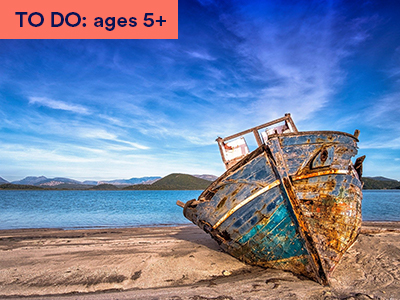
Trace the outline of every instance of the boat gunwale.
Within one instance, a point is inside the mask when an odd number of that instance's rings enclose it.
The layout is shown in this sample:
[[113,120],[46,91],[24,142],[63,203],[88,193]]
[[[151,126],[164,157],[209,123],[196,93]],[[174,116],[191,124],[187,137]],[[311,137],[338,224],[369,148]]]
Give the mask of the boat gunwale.
[[[266,143],[262,144],[248,154],[235,164],[230,167],[206,188],[201,194],[198,198],[201,201],[205,201],[204,196],[206,193],[211,191],[217,187],[219,182],[225,178],[229,176],[229,174],[239,168],[246,163],[256,157],[263,152],[271,151]],[[269,136],[270,139],[284,137],[302,136],[316,134],[334,134],[346,136],[353,138],[356,142],[360,141],[352,134],[340,131],[332,131],[322,130],[320,131],[305,131],[291,132],[279,134],[273,134]]]
[[270,139],[278,137],[285,137],[298,136],[302,136],[316,134],[334,134],[347,136],[352,138],[357,142],[359,142],[358,138],[356,137],[352,134],[346,132],[338,131],[334,131],[323,130],[319,131],[308,131],[290,132],[278,134],[272,134],[267,137]]
[[205,189],[198,198],[200,202],[201,201],[209,201],[205,199],[204,200],[204,195],[217,187],[219,182],[229,176],[229,174],[233,172],[242,166],[256,157],[270,150],[266,144],[262,144],[262,145],[258,147],[254,150],[244,157],[239,161],[228,169],[222,174]]

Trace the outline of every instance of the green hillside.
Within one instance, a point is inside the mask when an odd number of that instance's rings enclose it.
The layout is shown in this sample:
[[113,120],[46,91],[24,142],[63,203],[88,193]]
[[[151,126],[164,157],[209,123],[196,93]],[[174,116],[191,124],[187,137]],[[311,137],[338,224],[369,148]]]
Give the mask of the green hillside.
[[[10,183],[0,184],[0,190],[204,190],[212,183],[210,181],[187,174],[174,173],[160,179],[152,184],[138,184],[125,187],[124,188],[110,184],[103,184],[96,186],[92,186],[80,184],[63,184],[50,187],[51,186],[42,187],[30,185],[14,184]],[[400,181],[379,176],[375,177],[362,177],[364,184],[363,190],[376,189],[400,189]]]
[[189,175],[185,174],[173,173],[161,179],[150,185],[144,185],[142,184],[129,186],[124,188],[126,190],[202,190],[208,187],[211,183],[210,181],[199,178]]
[[8,183],[4,184],[0,184],[0,190],[45,190],[45,188],[29,185],[20,185]]
[[364,187],[362,188],[366,190],[371,189],[400,189],[400,182],[396,180],[383,177],[363,177],[362,180],[364,183]]
[[92,186],[80,184],[62,184],[50,187],[49,186],[43,187],[28,185],[14,184],[8,183],[4,184],[0,184],[0,190],[39,190],[122,190],[120,189],[129,190],[203,190],[211,184],[211,181],[185,174],[173,173],[151,184],[141,184],[133,185],[123,188],[110,184],[101,184],[96,186]]
[[94,186],[88,189],[93,190],[118,190],[120,189],[116,186],[111,184],[99,184],[101,185]]
[[76,184],[67,183],[63,183],[58,185],[49,187],[50,189],[59,190],[86,190],[90,188],[91,187],[90,185]]

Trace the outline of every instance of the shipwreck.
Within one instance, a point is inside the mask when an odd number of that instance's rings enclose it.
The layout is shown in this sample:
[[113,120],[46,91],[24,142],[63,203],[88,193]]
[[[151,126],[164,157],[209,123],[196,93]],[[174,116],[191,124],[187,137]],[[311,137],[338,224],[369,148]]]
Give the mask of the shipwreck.
[[[302,132],[298,131],[290,115],[290,113],[281,118],[224,138],[217,139],[222,159],[227,171],[216,180],[196,199],[176,203],[183,207],[185,217],[211,235],[220,245],[223,250],[242,261],[254,265],[285,270],[308,277],[324,285],[328,284],[331,274],[345,252],[356,241],[361,225],[362,177],[362,164],[365,156],[359,158],[353,163],[351,159],[357,155],[358,129],[352,134],[334,131],[316,131]],[[258,146],[255,150],[250,152],[244,136],[253,134]]]

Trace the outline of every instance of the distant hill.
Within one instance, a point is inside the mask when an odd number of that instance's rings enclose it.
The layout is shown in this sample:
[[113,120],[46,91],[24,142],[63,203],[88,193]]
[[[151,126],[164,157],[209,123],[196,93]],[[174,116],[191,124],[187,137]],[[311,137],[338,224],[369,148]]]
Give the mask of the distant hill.
[[[63,190],[121,190],[122,188],[128,190],[202,190],[208,187],[216,177],[212,175],[193,175],[174,173],[162,178],[157,176],[126,179],[105,181],[101,182],[93,181],[87,181],[81,182],[72,179],[60,177],[52,178],[48,178],[44,176],[34,177],[36,176],[30,176],[18,181],[15,181],[11,183],[4,183],[0,182],[0,189],[10,189]],[[123,188],[128,182],[132,183],[130,185]]]
[[151,183],[162,178],[159,176],[155,176],[153,177],[143,177],[139,178],[123,179],[112,180],[108,181],[103,181],[97,183],[99,184],[104,184],[123,185],[127,185],[142,184],[146,184]]
[[34,185],[39,184],[39,183],[44,181],[48,179],[44,176],[38,176],[40,177],[32,176],[28,176],[21,180],[17,181],[10,182],[14,184],[27,185]]
[[97,185],[98,183],[98,181],[88,180],[84,181],[83,180],[82,184],[89,185]]
[[[59,177],[53,178],[48,178],[44,176],[38,176],[40,177],[33,176],[29,176],[19,181],[15,181],[11,182],[14,184],[21,185],[29,185],[47,187],[65,188],[69,188],[72,189],[78,185],[82,185],[82,183],[76,180],[75,180],[68,178]],[[78,188],[82,190],[82,187]],[[66,186],[66,185],[70,185],[71,186]],[[83,188],[85,187],[84,185]]]
[[92,190],[118,190],[120,189],[116,186],[111,184],[98,184],[100,185],[93,186],[88,189]]
[[370,178],[374,180],[381,181],[396,181],[398,180],[391,179],[381,176],[377,176],[373,177],[368,177],[366,178]]
[[200,175],[192,175],[192,176],[206,180],[211,181],[211,182],[216,180],[218,177],[219,176],[204,174]]
[[6,183],[10,183],[9,182],[1,177],[0,178],[0,184]]
[[138,178],[122,179],[111,180],[91,181],[83,181],[82,184],[93,185],[111,184],[114,185],[123,185],[144,184],[150,184],[157,180],[161,178],[160,176],[154,176],[152,177],[142,177]]
[[44,188],[36,186],[30,185],[23,185],[17,184],[7,183],[5,184],[0,184],[0,190],[43,190]]
[[187,174],[173,173],[158,180],[152,184],[148,185],[141,184],[129,186],[124,188],[126,190],[202,190],[208,187],[212,183],[210,181],[193,176]]
[[[61,177],[49,178],[42,176],[37,177],[35,176],[29,176],[24,179],[12,182],[13,184],[22,185],[27,185],[40,186],[61,189],[86,189],[92,186],[107,184],[118,185],[116,186],[123,185],[146,184],[150,184],[160,179],[160,176],[144,177],[139,178],[121,179],[105,181],[87,181],[81,182],[73,179]],[[3,179],[4,181],[0,180],[0,184],[3,183],[9,183]]]
[[34,185],[44,186],[48,186],[51,187],[68,184],[81,185],[82,183],[78,181],[72,179],[59,177],[58,177],[51,179],[47,179],[39,182]]
[[400,189],[400,182],[396,180],[387,178],[380,176],[376,177],[363,177],[362,180],[364,183],[364,187],[362,188],[366,190],[371,189]]
[[[213,175],[193,175],[174,173],[162,178],[157,176],[115,180],[105,181],[100,182],[94,181],[87,181],[81,182],[68,178],[58,177],[50,179],[43,176],[36,177],[30,176],[18,181],[14,181],[10,183],[0,177],[0,189],[5,190],[15,189],[46,190],[106,190],[194,190],[204,190],[218,177]],[[400,181],[380,176],[373,177],[363,177],[364,187],[362,188],[366,190],[373,189],[400,189]],[[127,182],[131,182],[130,186],[126,186]]]
[[[153,184],[162,178],[159,176],[154,176],[125,179],[105,180],[100,181],[88,180],[81,182],[73,179],[61,177],[49,178],[42,176],[28,176],[23,179],[11,182],[13,184],[39,186],[58,189],[76,189],[80,190],[84,189],[88,189],[93,186],[102,185],[101,189],[106,188],[103,185],[110,185],[115,186],[115,189],[119,189],[123,186],[128,186],[141,184],[142,185],[149,185]],[[169,183],[164,183],[168,189],[178,189],[182,188],[187,189],[194,189],[189,187],[192,186],[196,189],[200,181],[195,181],[190,181],[183,183],[181,187],[177,186],[173,182],[171,187]],[[193,177],[210,181],[214,181],[217,177],[213,175],[193,175]],[[9,182],[0,177],[0,184]],[[161,186],[156,185],[152,188],[162,189]],[[205,186],[203,181],[203,185],[199,186]],[[106,189],[110,189],[110,186]]]
[[71,183],[60,183],[62,184],[52,185],[40,185],[40,187],[43,187],[47,189],[60,190],[86,190],[92,188],[90,187],[94,187],[91,185],[77,184]]

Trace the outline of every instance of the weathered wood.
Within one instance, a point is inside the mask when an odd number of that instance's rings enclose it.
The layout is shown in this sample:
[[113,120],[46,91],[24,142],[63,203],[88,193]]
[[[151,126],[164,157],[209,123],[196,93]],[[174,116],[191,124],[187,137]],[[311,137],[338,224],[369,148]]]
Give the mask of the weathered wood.
[[[230,136],[223,138],[219,137],[215,140],[219,143],[218,144],[221,156],[224,164],[227,169],[237,162],[241,157],[235,159],[231,159],[227,158],[226,152],[227,150],[225,142],[237,138],[242,137],[246,134],[253,133],[258,146],[261,146],[265,141],[262,140],[259,130],[264,129],[270,126],[284,122],[287,129],[294,133],[298,133],[296,126],[291,118],[290,114],[285,114],[285,116],[281,118],[263,124],[249,129]],[[279,134],[277,130],[275,134]]]
[[177,200],[176,203],[177,205],[183,208],[185,207],[185,203],[181,202],[183,201]]
[[288,200],[288,204],[289,210],[293,215],[300,234],[304,240],[309,254],[311,258],[310,260],[312,268],[317,275],[316,278],[318,282],[324,285],[328,285],[327,276],[322,265],[321,258],[317,250],[311,235],[311,232],[300,208],[300,201],[296,193],[291,180],[290,180],[283,152],[278,139],[272,139],[270,147],[272,151],[270,155],[273,156],[276,163],[275,168],[275,172],[282,182],[282,191]]
[[296,133],[298,132],[298,130],[290,115],[291,114],[285,114],[286,117],[288,117],[287,121],[290,125],[292,131]]
[[297,129],[292,120],[290,114],[286,114],[285,116],[280,118],[263,124],[246,130],[240,132],[230,136],[226,137],[221,140],[226,141],[231,140],[233,139],[244,135],[255,131],[258,131],[265,128],[279,123],[284,121],[288,121],[292,125],[294,130],[297,132]]
[[263,143],[257,130],[253,130],[253,133],[255,137],[256,141],[259,147],[260,146],[263,144]]
[[[361,214],[362,184],[350,159],[357,154],[357,139],[352,134],[330,131],[316,131],[312,132],[297,132],[271,135],[267,141],[232,166],[203,192],[197,201],[188,202],[185,206],[184,215],[217,240],[225,251],[247,263],[286,270],[306,276],[323,284],[327,284],[331,274],[345,252],[355,241],[361,226]],[[252,129],[258,133],[258,127],[269,126],[271,121]],[[224,146],[224,139],[219,138],[220,151]],[[357,164],[358,171],[363,165],[360,158]],[[242,132],[227,138],[234,138],[243,134]],[[298,129],[289,123],[293,131]]]
[[216,140],[218,143],[220,154],[222,159],[225,166],[227,165],[227,162],[225,156],[223,146],[224,148],[224,142],[222,138],[220,137],[219,136]]

